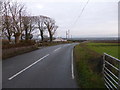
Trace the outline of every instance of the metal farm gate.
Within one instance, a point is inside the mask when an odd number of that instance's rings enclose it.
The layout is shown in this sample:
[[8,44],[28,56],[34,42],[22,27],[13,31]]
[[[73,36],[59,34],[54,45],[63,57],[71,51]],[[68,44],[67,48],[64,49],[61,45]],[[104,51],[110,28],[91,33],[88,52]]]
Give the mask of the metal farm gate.
[[104,52],[103,59],[103,73],[105,85],[107,89],[112,90],[120,90],[120,60],[112,56],[105,53]]

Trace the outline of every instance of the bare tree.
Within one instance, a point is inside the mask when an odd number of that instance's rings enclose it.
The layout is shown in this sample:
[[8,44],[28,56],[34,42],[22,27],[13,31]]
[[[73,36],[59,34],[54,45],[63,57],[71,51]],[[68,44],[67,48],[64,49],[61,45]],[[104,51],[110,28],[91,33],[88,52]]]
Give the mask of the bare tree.
[[4,2],[0,1],[0,31],[2,31],[1,26],[2,28],[2,13],[3,7],[3,3]]
[[31,18],[30,16],[30,23],[29,30],[29,34],[30,40],[33,35],[32,34],[33,32],[36,28],[36,18],[35,20],[36,16],[32,16]]
[[23,16],[22,19],[24,29],[25,33],[25,40],[27,41],[29,39],[28,32],[29,27],[30,23],[30,18],[27,16]]
[[2,15],[3,3],[4,2],[0,1],[0,41],[2,37]]
[[22,12],[24,11],[23,8],[24,10],[24,5],[18,4],[16,1],[15,3],[9,4],[9,7],[12,18],[12,23],[14,32],[13,30],[14,34],[15,40],[15,43],[19,43],[20,37],[22,33]]
[[[25,9],[24,5],[20,4],[16,2],[10,3],[12,2],[8,2],[4,3],[3,21],[2,19],[3,22],[2,24],[3,28],[2,29],[4,33],[7,37],[10,42],[11,40],[12,34],[15,38],[15,43],[19,43],[20,39],[20,38],[22,35],[23,33],[25,37],[25,39],[26,41],[30,39],[31,39],[32,33],[35,29],[38,28],[40,32],[41,39],[43,42],[44,38],[44,31],[47,30],[49,34],[50,38],[50,42],[52,42],[53,38],[53,36],[55,33],[58,27],[57,25],[56,27],[55,20],[52,19],[48,17],[44,16],[31,16],[25,15],[25,13],[26,9]],[[35,26],[37,25],[37,27]]]
[[46,30],[45,21],[46,17],[44,16],[38,16],[37,23],[39,31],[40,31],[41,41],[44,41],[44,31]]
[[8,6],[10,2],[4,2],[3,5],[3,10],[2,23],[2,31],[4,35],[8,38],[9,42],[11,42],[12,31],[12,27],[11,29],[12,26],[11,23],[11,19],[10,15],[9,6]]
[[4,2],[0,1],[0,17],[2,15],[3,3]]
[[46,17],[45,20],[44,24],[46,25],[50,38],[50,42],[52,42],[53,38],[53,36],[55,33],[58,27],[58,26],[55,25],[55,20],[52,19],[48,17]]
[[35,28],[35,24],[34,21],[35,23],[34,17],[30,16],[23,16],[22,19],[23,27],[25,34],[25,40],[27,41],[32,38],[32,32],[33,32]]

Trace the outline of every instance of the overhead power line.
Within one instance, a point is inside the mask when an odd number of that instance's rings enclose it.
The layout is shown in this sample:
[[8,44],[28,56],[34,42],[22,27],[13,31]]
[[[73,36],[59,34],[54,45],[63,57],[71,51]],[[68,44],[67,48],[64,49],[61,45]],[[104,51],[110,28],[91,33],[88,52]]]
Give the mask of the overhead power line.
[[[82,2],[82,0],[81,0],[79,10],[78,8],[77,12],[82,11],[81,10],[84,6]],[[72,21],[70,22],[75,22],[75,21],[78,16],[76,12],[76,16],[73,16]],[[74,23],[70,23],[67,28],[71,28],[69,27],[73,25],[73,24]]]
[[73,28],[76,24],[79,19],[83,13],[90,0],[88,0],[82,9],[80,13],[75,21],[72,25],[71,28]]

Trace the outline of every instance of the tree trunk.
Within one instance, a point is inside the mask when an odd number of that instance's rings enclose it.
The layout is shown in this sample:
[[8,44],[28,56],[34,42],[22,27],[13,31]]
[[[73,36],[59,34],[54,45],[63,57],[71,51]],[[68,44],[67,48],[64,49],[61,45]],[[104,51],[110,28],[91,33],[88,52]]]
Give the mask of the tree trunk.
[[42,43],[44,39],[43,35],[43,32],[44,31],[40,30],[41,39]]
[[7,27],[7,31],[8,35],[7,37],[10,43],[11,41],[11,35],[9,27]]
[[53,38],[50,30],[48,30],[50,38],[50,41],[51,43]]
[[23,40],[22,36],[23,38],[22,34],[20,38],[22,39],[20,40]]
[[51,33],[49,33],[50,37],[50,42],[52,42],[53,38]]
[[15,39],[15,43],[18,44],[19,42],[19,36],[16,36]]
[[9,42],[11,42],[11,36],[6,37],[8,38]]
[[15,36],[15,43],[17,44],[20,42],[19,38],[20,40],[20,36],[21,34],[20,33],[16,33]]
[[52,39],[52,35],[50,35],[50,42],[52,42],[53,38]]
[[27,42],[29,38],[28,31],[29,30],[25,30],[25,39]]

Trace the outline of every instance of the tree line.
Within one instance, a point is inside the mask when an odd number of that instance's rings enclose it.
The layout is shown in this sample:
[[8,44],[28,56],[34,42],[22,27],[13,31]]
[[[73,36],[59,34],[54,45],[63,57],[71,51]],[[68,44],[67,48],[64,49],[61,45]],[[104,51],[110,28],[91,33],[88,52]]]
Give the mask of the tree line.
[[13,36],[15,39],[15,43],[19,43],[21,39],[22,40],[25,39],[26,41],[31,40],[33,36],[32,32],[38,29],[40,31],[41,41],[44,41],[44,32],[47,31],[49,35],[49,39],[51,43],[53,39],[53,37],[58,27],[56,24],[55,20],[49,17],[41,15],[37,16],[30,16],[27,12],[25,5],[15,2],[5,1],[3,2],[2,3],[2,23],[1,27],[2,31],[2,35],[5,35],[10,43],[12,39]]

